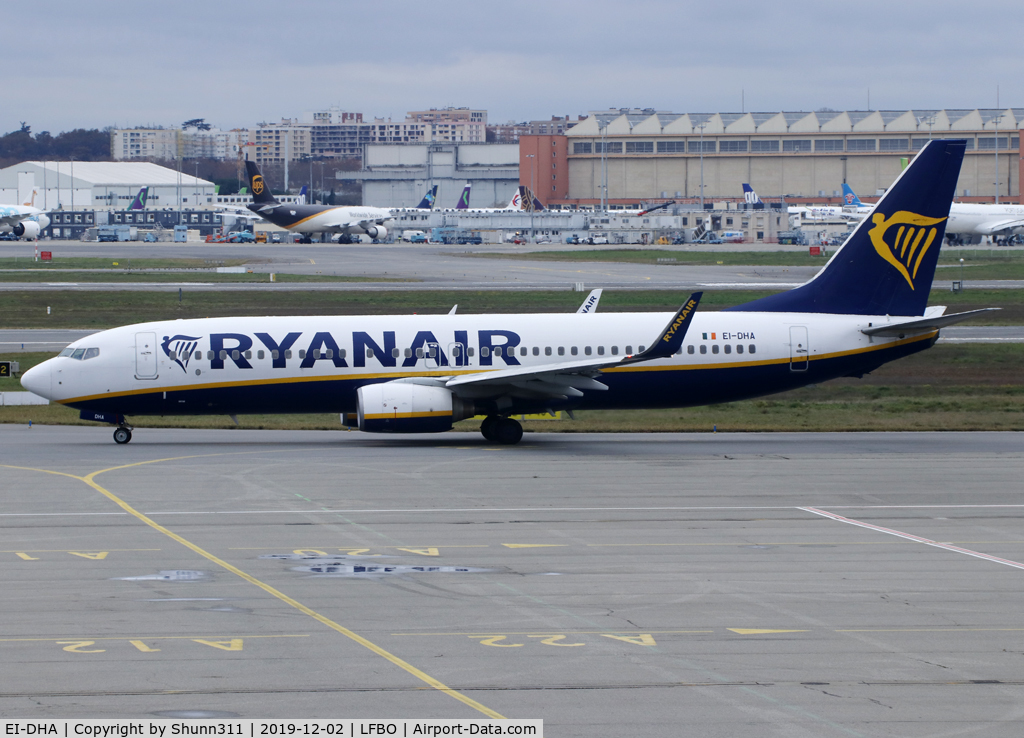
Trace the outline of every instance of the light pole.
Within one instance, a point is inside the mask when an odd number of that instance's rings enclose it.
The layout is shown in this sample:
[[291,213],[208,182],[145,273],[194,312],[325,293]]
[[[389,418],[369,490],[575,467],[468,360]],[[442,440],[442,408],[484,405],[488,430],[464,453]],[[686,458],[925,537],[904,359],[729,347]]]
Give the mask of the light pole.
[[607,125],[601,129],[602,179],[601,184],[602,191],[601,208],[602,212],[607,212]]
[[703,214],[704,208],[704,176],[703,155],[704,151],[703,142],[703,137],[704,129],[708,126],[708,121],[706,119],[696,126],[700,129],[700,203],[700,208]]
[[531,220],[530,223],[531,242],[535,242],[534,221],[534,209],[532,201],[535,178],[535,172],[536,154],[527,154],[523,157],[534,160],[530,162],[531,176],[531,191],[529,195],[530,201],[528,206],[530,213]]
[[1003,114],[999,112],[993,119],[995,131],[994,149],[995,151],[995,172],[996,176],[995,185],[995,204],[999,204],[999,187],[1000,183],[999,170],[999,158],[998,151],[999,147],[998,126]]
[[72,155],[70,158],[71,195],[71,209],[73,213],[75,209],[74,204],[74,187],[73,164],[75,159]]

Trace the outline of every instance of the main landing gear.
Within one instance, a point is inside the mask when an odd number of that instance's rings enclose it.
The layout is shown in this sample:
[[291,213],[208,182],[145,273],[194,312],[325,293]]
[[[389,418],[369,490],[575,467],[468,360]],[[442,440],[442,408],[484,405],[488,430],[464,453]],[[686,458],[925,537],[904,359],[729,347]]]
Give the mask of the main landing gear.
[[486,440],[505,445],[515,445],[522,439],[523,431],[521,424],[513,418],[489,415],[482,421],[480,430]]
[[132,438],[132,430],[129,426],[121,425],[114,430],[113,437],[115,442],[121,446],[130,442]]

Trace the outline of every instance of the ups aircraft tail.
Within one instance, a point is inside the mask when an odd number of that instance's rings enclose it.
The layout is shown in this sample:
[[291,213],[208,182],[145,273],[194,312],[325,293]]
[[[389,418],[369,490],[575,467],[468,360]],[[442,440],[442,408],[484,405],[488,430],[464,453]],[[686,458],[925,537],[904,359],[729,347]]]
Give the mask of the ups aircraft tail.
[[875,207],[870,217],[862,220],[844,244],[816,276],[800,287],[729,309],[746,312],[787,312],[871,315],[920,316],[924,314],[966,145],[964,140],[931,140],[900,175]]
[[268,184],[265,181],[257,164],[251,160],[246,160],[246,168],[249,181],[249,188],[252,194],[254,204],[277,204],[277,200],[273,195]]

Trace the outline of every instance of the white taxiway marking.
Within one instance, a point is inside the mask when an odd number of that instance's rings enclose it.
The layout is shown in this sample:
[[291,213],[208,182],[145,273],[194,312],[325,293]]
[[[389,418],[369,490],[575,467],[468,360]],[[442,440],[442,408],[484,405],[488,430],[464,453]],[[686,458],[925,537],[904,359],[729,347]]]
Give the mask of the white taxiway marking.
[[884,533],[915,542],[961,554],[1024,570],[1024,563],[1017,562],[925,538],[904,532],[848,518],[815,508],[803,507],[798,509],[851,525]]

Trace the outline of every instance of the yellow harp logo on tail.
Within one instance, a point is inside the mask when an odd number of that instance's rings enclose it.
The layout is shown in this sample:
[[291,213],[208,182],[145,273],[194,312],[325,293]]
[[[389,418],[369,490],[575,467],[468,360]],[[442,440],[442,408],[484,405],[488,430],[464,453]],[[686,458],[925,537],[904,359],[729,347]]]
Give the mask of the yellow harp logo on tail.
[[261,175],[255,175],[252,180],[252,190],[254,194],[259,195],[263,192],[264,188],[264,184],[263,179]]
[[872,216],[874,227],[869,230],[870,239],[877,253],[903,276],[913,291],[917,273],[925,255],[935,240],[938,233],[936,225],[943,222],[946,218],[931,218],[907,211],[897,211],[887,218],[883,214],[877,213]]

